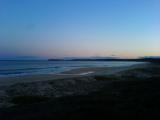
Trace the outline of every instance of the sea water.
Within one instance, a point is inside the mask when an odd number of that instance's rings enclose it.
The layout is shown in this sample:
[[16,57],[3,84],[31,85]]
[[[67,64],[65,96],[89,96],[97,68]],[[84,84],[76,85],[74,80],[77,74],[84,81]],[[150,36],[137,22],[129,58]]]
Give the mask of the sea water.
[[54,74],[62,72],[69,70],[80,68],[89,67],[114,67],[129,66],[137,64],[140,64],[140,62],[118,62],[98,61],[49,61],[45,60],[43,61],[0,61],[0,77],[16,76],[25,75],[45,74]]

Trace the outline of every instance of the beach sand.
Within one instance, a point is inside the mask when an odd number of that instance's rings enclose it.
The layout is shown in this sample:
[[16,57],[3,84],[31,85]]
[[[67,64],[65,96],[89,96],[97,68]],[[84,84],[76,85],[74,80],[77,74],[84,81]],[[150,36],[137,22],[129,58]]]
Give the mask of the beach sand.
[[[87,94],[98,89],[104,85],[101,85],[101,82],[97,82],[94,78],[94,76],[98,76],[102,75],[108,76],[113,75],[117,75],[121,72],[128,70],[131,70],[137,68],[146,67],[146,64],[142,64],[140,65],[136,65],[124,67],[99,67],[81,68],[68,71],[57,74],[34,75],[33,75],[13,77],[6,77],[0,78],[0,107],[10,106],[11,105],[7,102],[14,96],[25,95],[30,95],[54,97],[58,97],[76,94]],[[53,85],[49,84],[52,83]]]
[[[34,119],[42,120],[45,119],[49,120],[53,119],[58,120],[64,120],[68,119],[73,120],[79,120],[87,118],[92,120],[96,119],[100,119],[104,118],[107,119],[111,117],[115,119],[120,118],[133,119],[137,119],[136,117],[143,119],[143,118],[148,119],[152,118],[155,116],[160,118],[159,114],[160,108],[159,98],[160,92],[160,81],[159,83],[160,75],[160,64],[153,64],[145,63],[147,64],[136,65],[128,67],[102,68],[83,68],[64,72],[60,74],[56,75],[25,76],[21,77],[12,78],[10,82],[15,80],[17,82],[9,83],[3,81],[1,85],[0,100],[1,104],[0,113],[0,118],[8,120],[15,120],[19,119],[23,120]],[[88,74],[81,74],[86,73]]]

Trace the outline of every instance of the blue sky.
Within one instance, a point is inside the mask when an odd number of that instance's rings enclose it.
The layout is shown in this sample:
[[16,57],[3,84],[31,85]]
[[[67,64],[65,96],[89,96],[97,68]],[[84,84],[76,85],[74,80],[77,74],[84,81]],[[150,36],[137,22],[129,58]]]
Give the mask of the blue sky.
[[0,56],[35,56],[48,58],[53,57],[70,57],[105,56],[110,56],[112,55],[124,57],[155,56],[160,56],[160,9],[160,0],[0,0]]

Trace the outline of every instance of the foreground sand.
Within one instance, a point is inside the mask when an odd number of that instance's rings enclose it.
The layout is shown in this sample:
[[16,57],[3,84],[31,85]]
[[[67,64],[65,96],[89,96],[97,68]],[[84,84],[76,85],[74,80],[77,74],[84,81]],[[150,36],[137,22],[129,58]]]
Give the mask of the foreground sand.
[[111,67],[83,68],[76,69],[57,74],[36,75],[28,76],[11,77],[5,78],[1,78],[0,81],[0,108],[3,107],[9,107],[15,104],[13,104],[9,102],[14,96],[31,96],[29,95],[37,96],[58,97],[67,96],[72,95],[87,94],[93,91],[95,91],[104,86],[103,85],[103,84],[95,79],[94,76],[99,76],[101,75],[106,76],[117,75],[124,71],[129,70],[131,70],[137,68],[143,68],[147,66],[147,62],[146,64],[140,64],[131,66],[123,67]]
[[[87,118],[90,119],[97,119],[102,117],[107,119],[110,116],[114,118],[119,117],[131,119],[136,119],[136,117],[148,119],[155,116],[160,118],[159,114],[160,110],[160,104],[159,100],[160,90],[160,81],[159,83],[160,75],[160,64],[144,64],[146,65],[141,65],[124,68],[112,68],[112,70],[101,68],[96,68],[95,72],[89,75],[81,76],[76,76],[69,78],[61,78],[61,80],[44,80],[26,83],[17,83],[13,85],[6,87],[5,91],[7,95],[4,101],[8,101],[8,108],[1,108],[0,112],[3,118],[8,119],[15,120],[20,119],[24,120],[33,119],[37,119],[41,120],[44,119],[49,120],[53,119],[58,120],[68,119],[73,120],[79,120]],[[70,71],[62,74],[71,74],[76,71]],[[86,68],[90,71],[92,69]],[[82,70],[75,70],[80,71]]]

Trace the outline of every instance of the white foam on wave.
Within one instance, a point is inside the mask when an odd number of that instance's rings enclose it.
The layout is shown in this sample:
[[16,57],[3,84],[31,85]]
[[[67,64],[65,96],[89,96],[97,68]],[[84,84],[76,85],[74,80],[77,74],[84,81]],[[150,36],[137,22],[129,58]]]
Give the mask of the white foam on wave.
[[72,74],[68,73],[69,74],[65,73],[60,73],[55,75],[86,75],[94,73],[93,71],[87,71],[89,72],[85,72],[76,74]]

